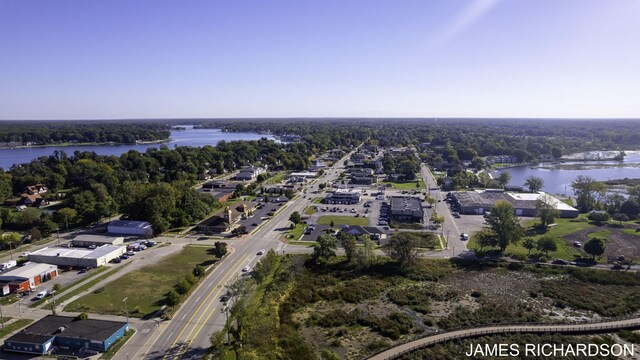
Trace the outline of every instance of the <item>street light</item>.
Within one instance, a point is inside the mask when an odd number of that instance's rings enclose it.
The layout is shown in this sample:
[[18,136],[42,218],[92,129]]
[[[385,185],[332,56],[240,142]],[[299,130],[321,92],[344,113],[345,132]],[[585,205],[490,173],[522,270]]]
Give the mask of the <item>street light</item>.
[[125,310],[126,314],[127,324],[129,323],[129,317],[127,304],[126,300],[127,302],[128,297],[127,297],[122,300],[124,302],[125,306]]

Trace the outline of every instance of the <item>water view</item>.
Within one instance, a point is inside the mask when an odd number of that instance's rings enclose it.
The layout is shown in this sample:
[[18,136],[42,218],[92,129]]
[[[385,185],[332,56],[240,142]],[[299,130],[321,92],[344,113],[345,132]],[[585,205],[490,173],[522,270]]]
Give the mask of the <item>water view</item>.
[[518,186],[523,185],[527,178],[531,176],[542,178],[544,181],[544,191],[555,194],[560,194],[570,196],[574,195],[571,186],[572,181],[579,175],[585,175],[601,181],[608,180],[631,178],[640,178],[640,152],[627,152],[627,155],[623,161],[581,161],[557,163],[543,163],[533,166],[522,166],[505,169],[492,173],[494,178],[502,172],[508,171],[511,175],[510,185],[514,185]]
[[[0,167],[8,169],[15,164],[27,163],[36,158],[43,156],[51,156],[56,150],[63,151],[71,156],[75,151],[93,151],[100,155],[120,155],[130,150],[135,150],[140,152],[144,152],[149,148],[153,147],[157,148],[162,145],[155,143],[153,144],[135,144],[113,145],[86,145],[64,146],[49,146],[11,149],[0,149]],[[175,146],[189,146],[198,147],[208,145],[215,145],[222,140],[226,141],[247,140],[258,140],[261,138],[275,139],[273,135],[269,135],[254,133],[237,133],[223,132],[219,129],[194,129],[193,126],[182,126],[186,130],[172,130],[169,142],[163,143],[172,148]]]

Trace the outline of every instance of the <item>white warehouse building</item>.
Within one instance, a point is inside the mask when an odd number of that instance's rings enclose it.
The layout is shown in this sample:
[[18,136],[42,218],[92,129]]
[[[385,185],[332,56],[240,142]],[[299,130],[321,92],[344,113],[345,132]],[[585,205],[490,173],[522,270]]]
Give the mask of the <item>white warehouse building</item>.
[[41,263],[54,264],[54,265],[63,266],[85,268],[96,268],[100,266],[105,265],[110,261],[120,256],[126,252],[126,247],[122,246],[105,245],[93,250],[73,248],[57,247],[46,247],[33,252],[28,255],[30,261]]
[[115,220],[108,223],[108,233],[114,234],[127,235],[133,235],[149,237],[153,236],[153,230],[151,224],[147,222],[143,221],[135,221]]

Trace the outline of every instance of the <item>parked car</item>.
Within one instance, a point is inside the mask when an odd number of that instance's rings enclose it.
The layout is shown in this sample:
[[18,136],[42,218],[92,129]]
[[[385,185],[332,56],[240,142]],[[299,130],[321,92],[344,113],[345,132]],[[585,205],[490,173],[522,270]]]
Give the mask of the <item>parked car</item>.
[[23,252],[21,256],[24,257],[28,257],[30,254],[30,252]]
[[128,255],[130,258],[130,256],[134,256],[135,254],[135,252],[131,251],[129,251],[125,254]]
[[121,263],[122,259],[120,258],[115,258],[110,261],[113,263]]
[[622,263],[621,265],[619,262],[614,262],[613,267],[612,265],[612,269],[617,270],[623,269]]
[[48,291],[46,290],[44,290],[40,292],[36,295],[36,299],[39,300],[44,298],[48,293]]
[[91,245],[87,248],[89,249],[93,249],[92,250],[97,248],[97,246],[95,245]]
[[120,256],[120,259],[127,260],[125,259],[129,259],[129,256],[126,254],[124,254]]
[[557,259],[552,262],[553,264],[562,265],[568,265],[569,263],[568,261],[561,259]]
[[580,241],[574,241],[573,243],[573,247],[574,246],[579,248],[583,246],[582,245]]
[[147,241],[146,244],[146,246],[150,247],[153,246],[154,246],[158,243],[155,241]]

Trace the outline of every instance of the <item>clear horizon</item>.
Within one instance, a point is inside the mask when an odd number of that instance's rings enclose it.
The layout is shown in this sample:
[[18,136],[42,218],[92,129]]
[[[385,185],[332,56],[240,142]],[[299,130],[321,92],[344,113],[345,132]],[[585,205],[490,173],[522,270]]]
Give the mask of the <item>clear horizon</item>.
[[134,3],[127,1],[93,2],[62,0],[54,2],[0,2],[0,45],[4,51],[0,61],[0,120],[67,120],[265,118],[409,118],[640,119],[640,59],[640,2],[583,0],[552,1],[461,0],[443,1],[280,1],[268,3],[257,1],[236,2],[195,0],[191,2],[142,0]]

